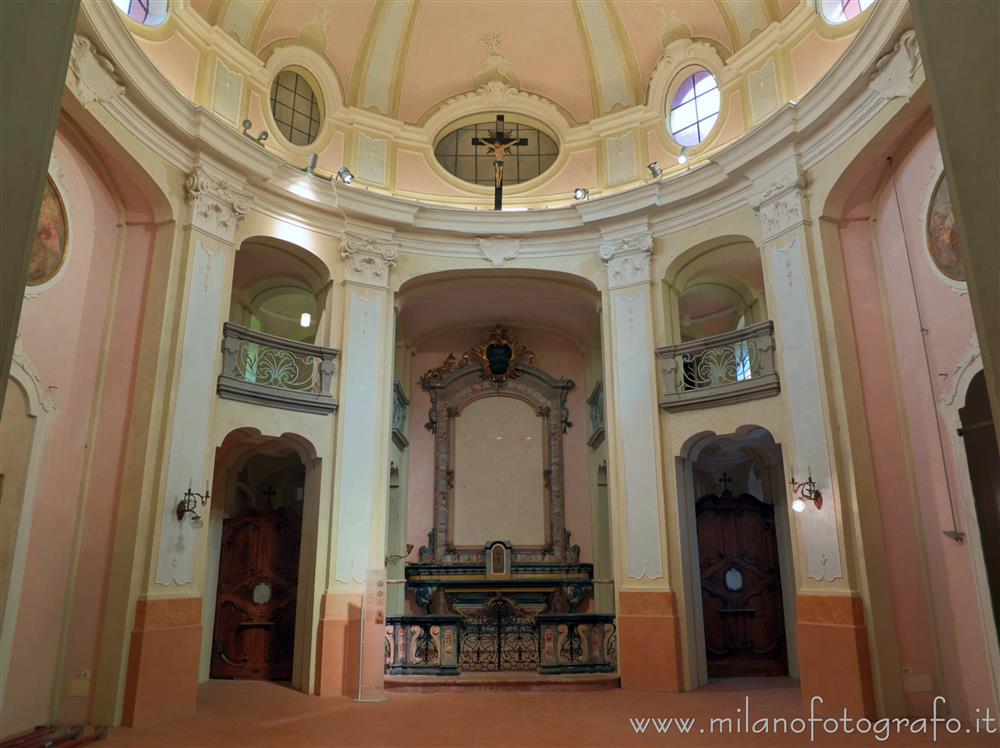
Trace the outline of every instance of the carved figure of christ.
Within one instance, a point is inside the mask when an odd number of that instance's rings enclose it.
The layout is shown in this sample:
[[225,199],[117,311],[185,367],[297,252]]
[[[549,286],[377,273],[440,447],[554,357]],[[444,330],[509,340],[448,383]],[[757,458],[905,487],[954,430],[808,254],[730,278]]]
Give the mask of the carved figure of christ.
[[489,138],[472,138],[472,145],[485,147],[493,152],[494,159],[493,163],[495,180],[494,205],[494,210],[502,210],[503,173],[504,159],[514,146],[523,146],[528,144],[528,140],[524,138],[513,138],[508,136],[504,128],[504,115],[497,114],[496,129],[489,132]]

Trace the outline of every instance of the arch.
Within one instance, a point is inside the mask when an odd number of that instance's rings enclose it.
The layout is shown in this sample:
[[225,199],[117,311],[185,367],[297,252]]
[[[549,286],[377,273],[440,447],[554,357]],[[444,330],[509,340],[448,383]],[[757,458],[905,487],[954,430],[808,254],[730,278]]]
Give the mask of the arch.
[[734,493],[749,493],[759,500],[772,505],[775,523],[789,676],[798,677],[795,605],[797,582],[795,545],[790,522],[790,508],[785,487],[782,451],[770,430],[756,424],[743,424],[729,434],[721,434],[708,430],[697,432],[684,441],[675,460],[681,537],[684,607],[690,612],[685,622],[688,659],[693,664],[692,679],[694,687],[707,686],[708,680],[698,547],[698,536],[694,503],[698,497],[716,490],[707,479],[698,480],[698,473],[711,474],[713,482],[716,472],[729,466],[747,464],[753,470],[740,479],[743,489]]

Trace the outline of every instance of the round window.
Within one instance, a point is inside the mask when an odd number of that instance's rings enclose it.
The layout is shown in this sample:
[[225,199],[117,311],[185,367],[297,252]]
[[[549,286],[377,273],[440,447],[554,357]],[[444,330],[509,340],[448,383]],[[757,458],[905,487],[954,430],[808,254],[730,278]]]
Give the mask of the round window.
[[503,155],[503,184],[508,185],[522,183],[539,176],[550,168],[558,156],[559,151],[557,143],[551,136],[535,127],[515,121],[485,120],[465,125],[449,132],[440,139],[435,147],[435,156],[444,169],[461,180],[477,185],[492,186],[496,181],[495,152],[485,141],[494,140],[499,126],[505,142],[512,142]]
[[708,136],[718,120],[721,103],[721,95],[716,78],[707,70],[699,68],[695,72],[688,74],[678,89],[671,104],[668,119],[670,132],[677,143],[682,146],[691,147],[699,144]]
[[321,117],[319,100],[312,86],[303,75],[290,67],[279,73],[272,84],[271,93],[271,110],[277,127],[286,140],[294,145],[307,146],[315,141],[319,131]]
[[155,26],[162,24],[168,16],[167,0],[113,0],[115,6],[133,20],[144,25]]
[[858,16],[873,4],[875,0],[820,0],[820,10],[823,17],[829,24],[839,24],[848,22]]

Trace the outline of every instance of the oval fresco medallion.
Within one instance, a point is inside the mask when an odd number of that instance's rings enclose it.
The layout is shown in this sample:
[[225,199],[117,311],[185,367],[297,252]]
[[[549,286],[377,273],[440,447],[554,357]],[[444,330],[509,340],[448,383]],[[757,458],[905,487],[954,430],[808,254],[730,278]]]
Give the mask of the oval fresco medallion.
[[959,254],[958,239],[954,215],[952,211],[948,184],[943,174],[939,178],[931,199],[927,219],[927,234],[929,251],[935,265],[941,273],[951,280],[965,282],[965,277]]
[[46,181],[37,227],[37,231],[32,248],[27,277],[27,286],[38,286],[50,281],[59,271],[65,260],[68,236],[66,212],[60,196],[50,176]]

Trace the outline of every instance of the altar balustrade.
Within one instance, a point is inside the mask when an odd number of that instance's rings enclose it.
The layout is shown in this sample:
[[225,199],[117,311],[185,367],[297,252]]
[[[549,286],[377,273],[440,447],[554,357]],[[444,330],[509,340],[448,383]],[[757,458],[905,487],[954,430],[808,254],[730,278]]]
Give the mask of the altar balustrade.
[[217,390],[220,397],[295,411],[325,414],[336,410],[337,402],[332,393],[331,386],[339,351],[273,336],[227,322],[224,326],[222,371],[218,380]]
[[772,321],[765,321],[748,327],[714,336],[656,349],[661,379],[660,407],[668,412],[709,407],[771,396],[781,391],[775,364],[775,345]]

